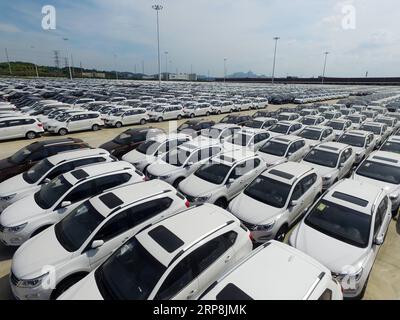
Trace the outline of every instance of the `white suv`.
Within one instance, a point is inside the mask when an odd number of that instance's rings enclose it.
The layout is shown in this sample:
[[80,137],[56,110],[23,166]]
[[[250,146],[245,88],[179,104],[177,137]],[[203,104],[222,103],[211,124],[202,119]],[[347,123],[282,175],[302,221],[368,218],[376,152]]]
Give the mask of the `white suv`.
[[179,184],[179,189],[185,196],[191,204],[198,204],[206,202],[215,204],[224,208],[226,208],[230,200],[236,196],[257,176],[266,168],[265,162],[257,155],[250,151],[242,150],[235,150],[214,157],[195,172]]
[[319,261],[331,270],[336,279],[340,281],[344,290],[344,296],[348,298],[361,298],[364,294],[370,273],[380,248],[384,241],[391,218],[391,203],[386,193],[383,189],[368,183],[346,179],[339,182],[327,191],[320,200],[316,202],[302,222],[295,228],[289,239],[291,245]]
[[400,154],[400,135],[392,135],[394,136],[390,136],[382,145],[380,149],[382,151],[392,152],[395,153]]
[[104,120],[105,126],[111,126],[119,128],[123,126],[129,125],[136,124],[144,125],[149,119],[146,108],[133,108],[135,109],[121,110],[111,115],[106,115]]
[[79,112],[75,113],[69,117],[61,120],[52,122],[46,129],[50,132],[55,133],[63,136],[70,132],[82,131],[89,130],[97,131],[104,125],[104,121],[100,117],[100,113],[94,112],[84,111],[86,112]]
[[370,132],[357,130],[351,130],[344,133],[340,138],[339,136],[338,142],[352,146],[353,150],[356,153],[355,164],[359,163],[373,151],[375,147],[374,134]]
[[150,111],[149,111],[148,115],[149,113],[150,120],[160,122],[166,120],[171,120],[176,119],[180,120],[184,115],[183,109],[182,106],[178,105],[163,105],[165,106],[160,106],[156,107]]
[[400,203],[400,155],[396,153],[381,151],[374,151],[369,157],[364,160],[354,172],[352,177],[354,180],[367,182],[382,188],[388,193],[392,203],[393,215],[396,216]]
[[214,104],[212,104],[212,113],[217,114],[226,113],[230,113],[234,111],[235,107],[232,101],[221,101]]
[[294,121],[279,121],[277,124],[272,126],[269,130],[270,133],[273,138],[273,136],[282,135],[290,135],[288,134],[295,135],[297,134],[302,130],[303,126],[301,123]]
[[[11,286],[13,294],[19,299],[52,299],[56,298],[98,266],[104,261],[117,249],[138,232],[144,228],[186,208],[187,204],[182,196],[166,183],[155,181],[118,188],[89,199],[73,210],[62,220],[39,235],[31,239],[18,249],[13,258],[11,270]],[[51,276],[54,283],[53,288],[42,286]],[[45,266],[52,266],[52,270],[44,270]]]
[[340,284],[332,278],[330,270],[311,257],[294,248],[282,243],[272,240],[259,247],[217,281],[212,284],[201,296],[201,300],[221,300],[225,301],[240,300],[342,300],[343,296]]
[[273,239],[283,241],[291,227],[308,209],[319,196],[322,192],[322,179],[313,168],[307,165],[291,162],[287,162],[269,169],[265,171],[252,182],[239,196],[232,200],[229,206],[229,211],[242,221],[251,232],[252,238],[256,243],[261,243]]
[[168,218],[142,231],[128,241],[98,268],[62,295],[59,299],[72,300],[116,299],[121,300],[167,300],[171,299],[180,300],[190,300],[198,298],[207,287],[223,275],[226,270],[232,267],[251,252],[252,246],[248,232],[229,212],[212,205],[204,205],[192,208]]
[[384,142],[388,135],[388,128],[386,124],[374,122],[365,122],[360,126],[359,130],[370,132],[374,133],[374,143],[376,148],[378,147]]
[[33,117],[29,116],[9,116],[0,118],[0,141],[3,140],[21,138],[33,139],[41,135],[44,131],[43,124]]
[[337,119],[335,120],[331,120],[326,123],[325,126],[331,127],[333,129],[335,137],[335,141],[336,140],[351,127],[352,123],[350,120],[342,119]]
[[184,113],[184,116],[188,117],[193,118],[197,116],[209,116],[213,111],[212,106],[208,103],[199,103],[197,104],[188,106],[188,107],[183,109]]
[[306,144],[310,146],[311,148],[323,142],[329,142],[334,140],[335,136],[334,132],[332,128],[327,126],[306,126],[299,134],[298,132],[298,136],[303,138],[306,139]]
[[12,204],[4,210],[0,216],[0,239],[3,244],[10,246],[19,246],[31,237],[41,232],[50,226],[59,221],[75,208],[88,198],[101,193],[109,189],[128,184],[143,182],[146,178],[130,164],[123,161],[91,165],[59,176],[47,184],[43,185],[36,193],[28,195]]
[[326,189],[339,180],[343,178],[350,173],[355,161],[355,153],[350,145],[334,142],[327,142],[316,146],[305,156],[301,162],[302,163],[312,166],[323,179],[323,188]]
[[40,161],[30,169],[24,173],[15,176],[0,183],[0,212],[6,208],[6,207],[27,195],[40,189],[41,186],[49,182],[58,176],[72,170],[85,166],[102,162],[111,162],[116,161],[116,158],[110,156],[109,152],[103,149],[80,149],[82,150],[77,150],[58,153],[58,154],[47,158]]
[[226,124],[221,123],[213,125],[211,128],[201,130],[201,134],[193,140],[199,141],[203,141],[203,143],[216,143],[223,142],[223,140],[233,135],[238,132],[242,129],[240,126],[233,124]]
[[247,148],[253,151],[256,151],[270,139],[270,135],[269,132],[263,129],[251,129],[247,128],[239,131],[235,134],[225,139],[223,144],[224,150],[229,151],[229,150],[242,149]]

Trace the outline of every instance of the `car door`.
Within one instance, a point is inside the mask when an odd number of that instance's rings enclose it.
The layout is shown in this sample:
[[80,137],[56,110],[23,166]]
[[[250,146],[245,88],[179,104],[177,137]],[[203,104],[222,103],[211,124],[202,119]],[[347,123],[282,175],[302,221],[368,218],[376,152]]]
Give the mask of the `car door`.
[[[232,169],[227,182],[227,192],[228,200],[232,199],[232,198],[238,194],[245,188],[246,188],[259,172],[261,162],[259,158],[256,158],[240,162]],[[232,183],[228,183],[230,179],[234,179]]]
[[324,131],[322,135],[322,142],[328,142],[333,141],[335,137],[332,129],[330,128],[329,128],[325,130]]
[[13,138],[17,138],[21,137],[25,135],[24,129],[22,128],[21,127],[23,120],[18,120],[18,119],[16,120],[9,120],[7,123],[7,128],[8,138],[12,139]]
[[339,171],[338,178],[339,180],[343,178],[344,176],[348,174],[352,167],[354,162],[353,152],[352,148],[348,148],[341,152],[341,154],[339,164]]
[[[297,182],[297,183],[293,189],[293,191],[290,200],[288,204],[288,212],[290,224],[294,221],[303,213],[307,206],[307,204],[305,200],[305,178],[304,178]],[[292,205],[292,201],[296,201],[296,204]]]
[[0,140],[4,140],[12,138],[11,137],[11,129],[12,128],[8,127],[8,121],[3,121],[5,120],[1,121],[0,122]]
[[254,145],[253,146],[255,151],[257,151],[261,146],[265,144],[265,143],[268,139],[270,137],[269,133],[264,132],[266,133],[261,133],[254,136],[253,141]]
[[[54,212],[62,218],[68,213],[79,205],[83,202],[88,198],[96,194],[95,191],[95,185],[93,180],[83,182],[73,188],[63,197],[58,201],[55,207]],[[72,204],[66,207],[61,207],[62,202],[68,201]]]
[[293,141],[288,149],[287,157],[288,161],[292,161],[296,162],[301,159],[300,158],[301,154],[300,153],[300,145],[297,140],[294,143]]
[[374,136],[373,134],[368,134],[367,138],[366,139],[366,156],[367,156],[372,152],[375,147],[375,143]]
[[68,131],[72,132],[73,131],[77,131],[82,130],[81,127],[82,129],[81,115],[74,115],[76,116],[72,116],[67,122],[67,127]]

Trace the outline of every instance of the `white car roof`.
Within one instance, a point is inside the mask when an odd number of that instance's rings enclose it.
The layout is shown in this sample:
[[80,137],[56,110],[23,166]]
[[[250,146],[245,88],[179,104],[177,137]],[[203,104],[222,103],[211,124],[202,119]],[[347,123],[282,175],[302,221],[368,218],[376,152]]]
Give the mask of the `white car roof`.
[[226,164],[229,166],[231,166],[235,163],[246,159],[250,159],[256,157],[258,157],[254,152],[246,149],[235,149],[223,153],[216,156],[212,158],[214,162],[215,161]]
[[344,149],[349,147],[349,145],[337,142],[324,142],[314,147],[314,149],[318,149],[323,151],[330,152],[338,154]]
[[270,141],[273,141],[286,144],[290,144],[291,142],[300,140],[304,140],[305,139],[299,136],[293,135],[281,135],[273,137]]
[[372,134],[371,132],[362,130],[350,130],[344,133],[347,135],[351,135],[360,136],[366,137],[365,136]]
[[189,135],[181,133],[171,133],[167,134],[162,133],[155,135],[156,136],[150,138],[149,140],[154,140],[160,142],[169,141],[167,140],[184,139],[190,137]]
[[[223,209],[211,204],[203,204],[203,205],[191,208],[164,220],[160,222],[140,233],[136,237],[141,244],[160,262],[165,266],[168,266],[178,253],[196,243],[211,232],[219,229],[225,226],[231,221],[238,221],[236,218]],[[176,245],[173,249],[167,250],[161,239],[156,237],[152,231],[161,229],[165,230],[163,239],[167,241],[171,242],[172,237]],[[195,226],[195,228],[191,228],[187,226]],[[165,239],[168,235],[171,239]]]
[[381,127],[387,124],[376,122],[372,122],[372,121],[370,122],[365,122],[361,125],[365,125],[374,126]]
[[329,270],[314,259],[298,250],[285,244],[275,241],[270,241],[254,251],[239,264],[232,269],[219,280],[217,285],[204,296],[204,299],[214,299],[221,293],[220,301],[224,294],[223,288],[226,290],[227,297],[237,295],[250,298],[254,300],[280,300],[282,299],[295,300],[307,299],[313,291],[316,281],[321,280],[318,283],[326,284],[331,278],[331,274]]
[[61,152],[53,156],[47,158],[47,159],[51,164],[55,165],[65,161],[68,161],[74,159],[84,158],[97,155],[109,155],[109,152],[103,149],[98,148],[94,149],[88,148],[86,149],[82,149],[69,151]]
[[400,154],[384,151],[376,151],[372,153],[371,153],[367,159],[367,160],[375,162],[389,165],[397,167],[400,167]]
[[317,131],[322,131],[327,129],[331,129],[332,128],[328,126],[318,125],[310,125],[308,126],[307,126],[303,129],[307,129]]
[[400,143],[400,135],[392,135],[394,136],[390,136],[387,141],[393,142],[396,143]]
[[300,124],[301,126],[301,123],[297,121],[293,121],[283,120],[284,121],[280,121],[276,124],[279,125],[283,125],[290,126],[296,124]]
[[209,129],[217,129],[222,130],[228,128],[239,127],[239,128],[241,127],[235,124],[225,123],[218,123],[214,125]]
[[265,133],[268,131],[264,129],[250,128],[242,128],[241,130],[236,133],[238,134],[255,135],[261,133]]
[[306,164],[288,161],[288,162],[283,163],[270,168],[262,173],[262,175],[284,183],[292,185],[297,179],[306,173],[312,171],[313,169],[312,167]]
[[271,117],[257,117],[252,120],[262,121],[265,122],[265,121],[274,120],[276,121],[276,119]]

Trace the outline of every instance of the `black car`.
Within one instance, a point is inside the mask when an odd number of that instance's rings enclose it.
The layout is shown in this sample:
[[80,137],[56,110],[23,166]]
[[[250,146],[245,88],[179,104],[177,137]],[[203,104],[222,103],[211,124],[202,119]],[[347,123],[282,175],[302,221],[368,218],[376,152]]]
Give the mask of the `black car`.
[[270,118],[277,116],[278,114],[277,112],[271,111],[259,111],[255,112],[252,116],[253,118],[262,117],[272,117]]
[[226,115],[222,120],[221,118],[220,123],[224,123],[242,125],[240,126],[244,125],[245,122],[252,119],[252,117],[248,115]]
[[177,129],[178,134],[179,133],[183,133],[191,135],[194,137],[198,136],[201,132],[201,130],[210,128],[211,127],[216,124],[215,123],[215,122],[210,120],[196,119],[192,119],[194,120],[189,120],[180,125]]
[[12,177],[28,170],[34,165],[41,160],[59,153],[62,152],[86,148],[90,148],[88,144],[84,143],[81,139],[71,138],[64,139],[58,139],[35,142],[21,149],[7,159],[0,160],[0,183]]
[[150,137],[161,134],[165,134],[165,132],[161,129],[150,127],[144,128],[129,129],[123,132],[116,137],[112,140],[105,143],[99,147],[110,152],[110,154],[118,158],[120,158],[125,154],[138,147],[142,143],[150,138]]

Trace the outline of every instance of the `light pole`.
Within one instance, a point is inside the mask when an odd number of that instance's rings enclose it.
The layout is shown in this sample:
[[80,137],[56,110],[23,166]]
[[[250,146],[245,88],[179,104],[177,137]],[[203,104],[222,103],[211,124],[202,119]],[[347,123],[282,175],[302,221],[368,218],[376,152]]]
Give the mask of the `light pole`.
[[[38,67],[37,68],[37,63],[34,63],[36,73],[36,77],[39,78]],[[32,49],[36,48],[32,45],[31,48]]]
[[165,80],[168,81],[168,51],[163,52],[165,53],[165,71],[166,69],[165,76]]
[[159,30],[159,10],[160,12],[163,8],[163,6],[161,5],[153,5],[152,7],[155,11],[156,9],[157,17],[157,34],[158,52],[158,66],[159,82],[159,86],[161,89],[161,68],[160,47]]
[[330,52],[324,52],[325,57],[324,60],[323,74],[322,77],[322,84],[324,84],[325,72],[326,71],[327,57],[329,53]]
[[116,80],[119,80],[118,76],[117,67],[117,56],[116,54],[112,55],[114,56],[114,66],[115,70]]
[[226,64],[227,58],[224,58],[224,83],[226,83],[226,79],[227,71]]
[[[73,80],[71,66],[70,62],[68,61],[69,59],[69,57],[68,48],[65,50],[67,50],[66,54],[66,58],[68,62],[69,73],[70,77],[70,80]],[[70,39],[66,38],[63,38],[64,41],[68,41]]]
[[280,38],[281,37],[274,37],[273,40],[275,40],[274,59],[273,57],[273,69],[271,81],[273,85],[274,82],[275,72],[276,60],[277,44],[277,43]]

